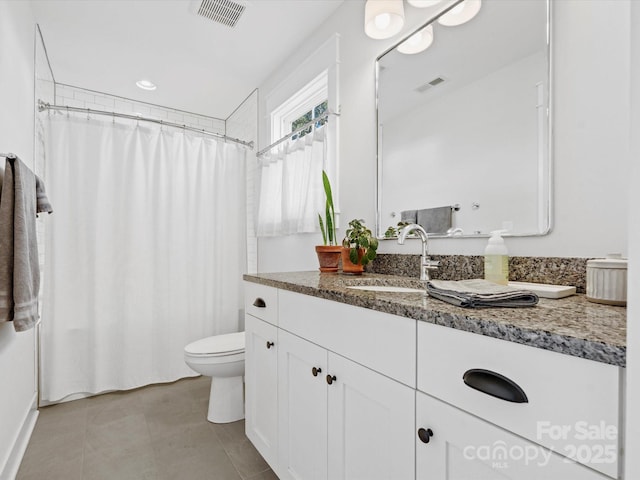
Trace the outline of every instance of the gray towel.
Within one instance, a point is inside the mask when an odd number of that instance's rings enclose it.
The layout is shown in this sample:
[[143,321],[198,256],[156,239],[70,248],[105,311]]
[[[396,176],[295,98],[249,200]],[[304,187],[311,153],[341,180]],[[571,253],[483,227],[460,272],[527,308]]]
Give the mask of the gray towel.
[[401,222],[407,223],[409,224],[413,224],[417,223],[417,210],[408,210],[404,211],[401,211]]
[[474,280],[450,281],[433,280],[427,283],[427,293],[433,297],[457,306],[473,308],[504,307],[527,307],[536,305],[539,297],[533,292],[496,284],[482,279],[472,279]]
[[417,223],[423,227],[427,233],[436,233],[445,234],[452,226],[452,206],[443,206],[445,207],[440,207],[417,210]]
[[35,222],[36,212],[36,176],[19,158],[8,159],[5,165],[2,193],[0,199],[0,321],[13,321],[15,331],[23,331],[33,327],[38,318],[38,295],[40,280]]
[[36,182],[36,215],[39,213],[47,213],[51,214],[53,211],[52,207],[46,195],[44,183],[37,175],[35,176]]

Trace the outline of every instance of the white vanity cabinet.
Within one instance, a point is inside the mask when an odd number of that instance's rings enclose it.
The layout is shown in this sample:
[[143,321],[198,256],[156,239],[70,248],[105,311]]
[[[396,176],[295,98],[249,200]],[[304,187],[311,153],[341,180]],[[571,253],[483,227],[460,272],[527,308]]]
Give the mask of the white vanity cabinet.
[[277,424],[277,382],[278,328],[272,322],[277,321],[277,290],[272,288],[249,283],[245,283],[245,312],[252,312],[245,314],[245,428],[247,436],[270,466],[276,464],[278,451]]
[[367,368],[281,329],[279,339],[278,373],[279,377],[279,451],[278,474],[281,479],[311,480],[372,479],[414,479],[414,449],[412,437],[414,426],[414,390]]
[[327,385],[325,378],[327,369],[327,353],[325,349],[281,330],[279,338],[278,377],[278,397],[279,451],[277,467],[273,467],[281,480],[288,479],[312,480],[327,479],[327,454],[328,450],[327,435],[328,428]]
[[246,282],[246,433],[281,480],[431,479],[436,480],[607,480],[620,477],[620,439],[617,429],[623,414],[620,391],[623,386],[623,368],[333,301]]
[[[599,472],[618,479],[619,436],[617,429],[621,412],[619,396],[621,371],[618,367],[418,321],[418,390],[427,394],[417,393],[417,429],[431,429],[432,435],[426,444],[417,438],[417,479],[437,471],[436,479],[483,478],[497,478],[577,480],[606,477]],[[486,472],[481,476],[467,476],[467,471]]]
[[281,479],[315,480],[320,479],[342,480],[353,479],[415,479],[413,432],[415,421],[415,321],[360,308],[281,290],[279,297],[279,339],[278,374],[279,430],[279,459],[277,473]]
[[[416,339],[415,320],[390,315],[282,290],[269,303],[259,285],[247,283],[245,291],[246,325],[246,433],[280,479],[323,480],[341,480],[376,479],[411,480],[415,479],[415,449],[413,435],[415,424],[415,395]],[[252,316],[263,313],[252,305],[256,298],[262,298],[267,305],[277,303],[278,315],[268,317],[271,324]],[[273,377],[273,352],[277,352],[276,378]],[[277,413],[273,413],[274,391],[271,384],[277,385],[275,401]],[[277,334],[270,349],[265,347],[276,330]],[[269,419],[276,420],[276,442],[273,436],[274,426]]]
[[536,444],[421,392],[417,392],[416,419],[417,429],[422,430],[421,436],[427,443],[418,438],[416,442],[416,479],[453,480],[606,480],[607,477]]

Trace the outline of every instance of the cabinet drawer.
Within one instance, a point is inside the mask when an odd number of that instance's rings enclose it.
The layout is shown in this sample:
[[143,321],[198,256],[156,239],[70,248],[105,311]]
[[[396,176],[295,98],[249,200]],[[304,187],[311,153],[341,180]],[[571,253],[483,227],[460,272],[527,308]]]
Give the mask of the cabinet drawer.
[[[621,372],[618,367],[427,323],[418,322],[418,366],[417,379],[418,389],[495,424],[613,477],[617,477],[619,446],[617,431],[620,412],[619,393]],[[526,396],[526,402],[518,403],[502,399],[484,392],[491,389],[495,395],[514,392],[514,388],[508,381],[515,382]]]
[[263,320],[274,325],[278,325],[278,289],[250,282],[244,282],[245,312],[255,317]]
[[407,385],[415,388],[416,356],[416,320],[406,318],[287,291],[281,290],[279,294],[279,326],[286,330],[325,348],[357,362]]
[[418,391],[416,401],[416,479],[452,480],[489,479],[512,480],[606,480],[610,478],[582,465],[569,461],[564,457],[456,408],[422,393]]

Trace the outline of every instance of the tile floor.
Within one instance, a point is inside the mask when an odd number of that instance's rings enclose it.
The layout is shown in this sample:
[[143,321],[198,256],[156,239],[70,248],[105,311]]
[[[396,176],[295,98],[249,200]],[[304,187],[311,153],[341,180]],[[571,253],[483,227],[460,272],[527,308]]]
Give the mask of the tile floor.
[[206,419],[210,381],[209,377],[197,377],[168,384],[154,385],[126,392],[112,393],[42,408],[36,426],[18,474],[17,480],[165,480],[278,480],[275,475],[244,434],[244,421],[227,424],[211,424]]

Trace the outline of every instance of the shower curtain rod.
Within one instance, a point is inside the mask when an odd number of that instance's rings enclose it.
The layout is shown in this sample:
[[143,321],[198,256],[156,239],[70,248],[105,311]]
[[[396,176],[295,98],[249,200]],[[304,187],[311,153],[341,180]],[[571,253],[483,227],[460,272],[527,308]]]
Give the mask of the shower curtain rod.
[[286,135],[270,145],[259,151],[255,156],[259,157],[263,155],[270,150],[275,147],[312,125],[328,117],[329,115],[340,116],[340,113],[332,112],[327,112],[322,115],[311,120],[292,132]]
[[253,149],[254,145],[253,141],[249,142],[234,138],[221,134],[207,131],[203,129],[199,129],[185,125],[147,117],[122,113],[67,106],[51,104],[38,100],[38,111],[51,110],[86,113],[88,115],[103,115],[134,120],[142,121],[159,124],[165,126],[179,128],[218,138],[243,145]]

